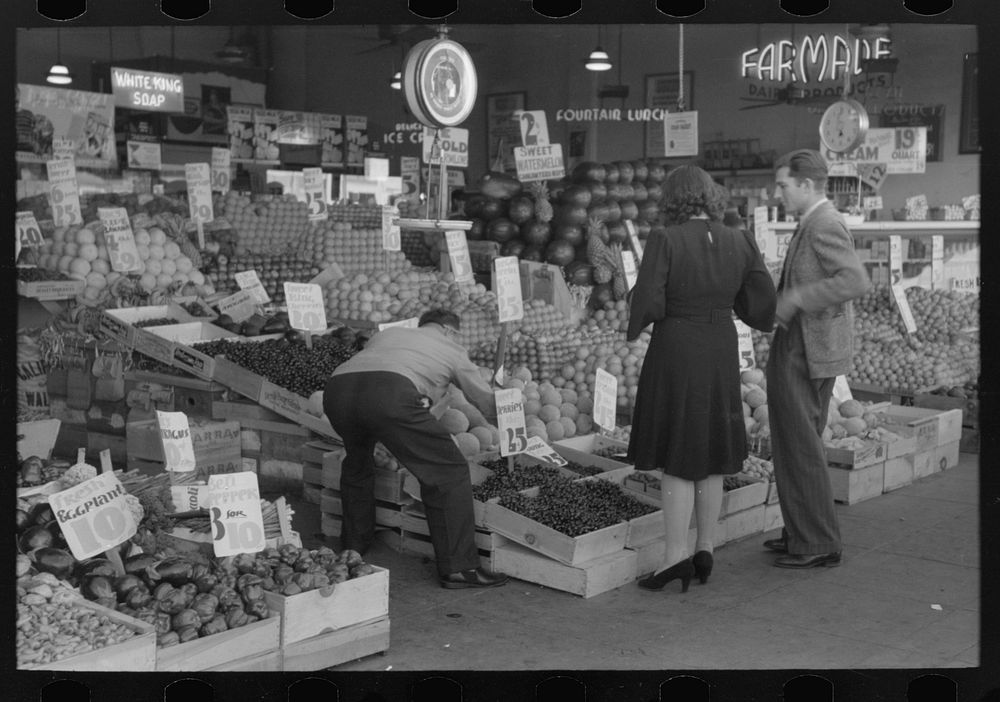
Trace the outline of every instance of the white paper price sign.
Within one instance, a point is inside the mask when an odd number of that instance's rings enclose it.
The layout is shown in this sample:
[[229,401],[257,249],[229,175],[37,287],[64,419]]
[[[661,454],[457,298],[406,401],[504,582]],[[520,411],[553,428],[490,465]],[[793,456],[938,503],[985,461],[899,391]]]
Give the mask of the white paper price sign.
[[190,219],[195,222],[207,223],[213,221],[214,217],[213,213],[211,169],[209,163],[186,163],[185,172],[189,205]]
[[138,526],[126,502],[127,493],[114,472],[104,472],[69,489],[49,495],[49,502],[72,554],[79,561],[108,550],[130,539],[136,532]]
[[445,231],[448,252],[452,270],[456,282],[474,282],[473,270],[465,232],[459,230]]
[[632,248],[638,262],[641,263],[643,255],[643,247],[638,235],[637,229],[633,221],[629,220],[625,220],[624,222]]
[[[778,262],[783,262],[788,250],[790,242],[793,236],[793,232],[779,233],[775,233],[773,237],[770,237],[768,242],[769,248],[772,246],[770,242],[773,240],[773,252],[769,251],[765,258]],[[773,254],[773,260],[771,257]]]
[[259,304],[265,304],[270,302],[270,298],[262,284],[255,270],[235,272],[235,279],[238,286],[241,290],[245,290],[252,293]]
[[220,313],[228,315],[233,321],[238,323],[250,318],[256,311],[257,302],[256,297],[250,290],[241,290],[236,293],[218,301],[218,306]]
[[191,511],[209,508],[208,493],[208,487],[205,485],[175,485],[170,488],[171,492],[171,496],[175,511],[180,512],[187,511]]
[[46,163],[48,177],[50,185],[49,200],[53,215],[53,223],[58,227],[83,223],[80,206],[78,185],[75,167],[75,162],[71,159],[53,160]]
[[559,466],[567,465],[568,461],[558,453],[540,437],[536,436],[528,437],[527,446],[525,452],[531,456]]
[[324,332],[327,326],[324,297],[321,287],[317,284],[284,282],[284,288],[289,317],[290,326],[295,329],[312,332]]
[[755,239],[759,250],[766,256],[773,257],[775,253],[773,243],[774,239],[773,232],[769,223],[767,206],[759,206],[754,208],[753,215]]
[[248,471],[208,476],[208,502],[214,552],[216,556],[226,556],[262,551],[266,546],[257,477],[255,473]]
[[166,470],[178,472],[189,472],[194,470],[196,462],[188,419],[184,412],[166,412],[157,410],[156,414],[164,453]]
[[621,253],[623,269],[626,279],[627,286],[630,291],[633,288],[637,280],[637,269],[635,259],[632,251],[622,250]]
[[853,399],[851,391],[846,376],[842,375],[836,376],[834,387],[832,393],[833,397],[840,403]]
[[905,290],[901,284],[893,284],[891,287],[892,294],[898,307],[906,330],[908,334],[913,334],[918,330],[906,295]]
[[226,194],[231,188],[231,153],[230,148],[212,147],[211,164],[211,190]]
[[519,454],[526,450],[528,441],[523,410],[523,402],[520,388],[499,389],[494,392],[497,411],[497,418],[500,437],[500,455],[505,456]]
[[98,216],[104,228],[104,236],[109,255],[111,268],[116,271],[126,272],[140,270],[143,265],[138,252],[126,208],[98,208]]
[[36,248],[40,246],[44,243],[44,238],[33,212],[29,211],[16,213],[15,228],[16,226],[16,239],[19,248]]
[[495,273],[498,309],[499,313],[498,320],[501,323],[523,319],[524,313],[520,274],[519,259],[515,256],[507,256],[495,259]]
[[867,196],[863,198],[863,209],[867,211],[878,210],[883,209],[883,201],[882,196]]
[[900,284],[902,277],[902,246],[901,237],[897,235],[889,235],[889,261],[890,273],[893,285]]
[[739,367],[740,371],[746,370],[756,367],[751,328],[741,320],[734,318],[734,324],[737,332],[739,360]]
[[378,330],[383,331],[386,329],[395,327],[410,328],[418,328],[419,319],[417,316],[392,322],[382,323],[378,324]]
[[317,167],[303,168],[304,192],[309,213],[308,215],[309,221],[320,221],[327,220],[329,215],[325,194],[325,179],[322,169]]
[[943,286],[944,280],[944,246],[943,235],[932,235],[932,288],[939,288]]
[[395,206],[388,205],[384,205],[381,210],[382,218],[382,248],[387,251],[401,251],[401,237],[400,228],[398,224],[399,212]]
[[[451,128],[434,129],[429,127],[424,127],[422,144],[423,162],[430,164],[443,164],[450,167],[466,168],[469,164],[469,155],[468,144],[469,130],[455,127]],[[434,138],[437,131],[437,139]]]
[[618,396],[618,384],[616,376],[598,367],[595,376],[595,389],[593,401],[593,418],[596,424],[609,431],[613,431],[616,425],[617,400]]

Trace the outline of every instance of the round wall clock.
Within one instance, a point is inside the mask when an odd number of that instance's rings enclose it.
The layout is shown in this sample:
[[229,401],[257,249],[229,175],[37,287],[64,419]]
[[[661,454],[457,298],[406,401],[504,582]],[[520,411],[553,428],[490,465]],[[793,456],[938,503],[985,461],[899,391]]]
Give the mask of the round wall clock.
[[820,120],[819,131],[822,144],[833,152],[842,153],[850,151],[858,147],[863,141],[869,127],[869,116],[864,106],[854,99],[844,98],[835,102],[827,108]]
[[446,38],[424,40],[415,45],[406,56],[403,69],[403,87],[408,106],[414,115],[421,123],[433,128],[455,127],[462,123],[472,111],[477,95],[477,74],[470,55],[465,48],[456,42]]

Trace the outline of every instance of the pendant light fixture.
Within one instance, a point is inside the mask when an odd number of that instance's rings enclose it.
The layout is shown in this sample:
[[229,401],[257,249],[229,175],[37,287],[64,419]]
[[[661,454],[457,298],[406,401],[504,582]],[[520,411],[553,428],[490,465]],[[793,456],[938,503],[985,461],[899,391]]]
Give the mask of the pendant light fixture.
[[68,85],[72,83],[73,78],[67,66],[62,63],[61,56],[61,48],[60,31],[57,27],[56,31],[57,51],[57,61],[49,70],[46,80],[48,83],[56,85]]
[[401,90],[402,86],[401,81],[401,71],[396,71],[393,75],[390,84],[390,88],[397,90]]
[[610,70],[612,66],[609,55],[601,46],[601,29],[599,25],[598,30],[598,44],[590,54],[585,64],[586,69],[592,71],[605,71]]

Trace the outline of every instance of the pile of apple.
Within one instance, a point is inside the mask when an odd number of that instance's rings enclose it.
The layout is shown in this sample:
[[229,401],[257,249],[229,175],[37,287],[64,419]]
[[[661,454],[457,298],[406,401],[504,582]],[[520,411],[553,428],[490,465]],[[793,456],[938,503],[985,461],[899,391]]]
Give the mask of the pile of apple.
[[366,273],[377,269],[390,272],[410,270],[412,265],[402,251],[384,251],[381,227],[359,227],[346,222],[329,219],[311,223],[295,242],[296,251],[302,257],[325,266],[335,262],[345,274]]
[[595,310],[588,308],[589,312],[583,323],[588,330],[613,331],[626,331],[628,327],[629,309],[626,300],[609,300],[604,302],[600,308]]
[[255,270],[262,285],[273,302],[280,304],[284,299],[284,282],[307,282],[319,273],[321,269],[309,260],[304,260],[291,253],[272,254],[256,253],[246,253],[228,257],[220,254],[204,266],[205,275],[216,289],[235,291],[239,289],[235,277],[236,272]]
[[766,380],[763,370],[759,368],[753,368],[741,372],[741,392],[744,421],[748,439],[752,443],[759,440],[767,440],[770,436],[770,431],[766,391]]
[[279,251],[289,247],[309,226],[309,207],[292,195],[277,196],[261,195],[249,196],[230,191],[216,201],[215,211],[227,219],[238,233],[238,242],[235,253]]

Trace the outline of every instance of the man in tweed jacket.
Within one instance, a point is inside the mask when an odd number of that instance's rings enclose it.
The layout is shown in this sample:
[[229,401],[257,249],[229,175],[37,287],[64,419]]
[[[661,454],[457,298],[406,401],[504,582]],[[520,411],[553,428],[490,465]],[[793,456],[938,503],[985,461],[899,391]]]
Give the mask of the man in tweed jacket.
[[775,560],[775,566],[791,568],[840,565],[842,546],[821,437],[836,376],[849,373],[853,363],[853,311],[851,301],[867,292],[871,283],[855,252],[853,238],[840,214],[825,196],[828,167],[820,152],[802,149],[783,156],[776,164],[776,186],[788,212],[799,214],[799,224],[789,244],[778,287],[777,326],[769,353],[766,376],[774,471],[785,526],[781,538],[765,541],[766,548],[783,554]]

